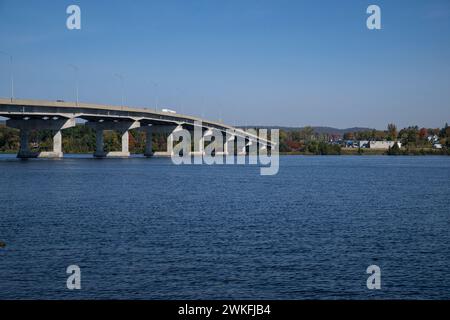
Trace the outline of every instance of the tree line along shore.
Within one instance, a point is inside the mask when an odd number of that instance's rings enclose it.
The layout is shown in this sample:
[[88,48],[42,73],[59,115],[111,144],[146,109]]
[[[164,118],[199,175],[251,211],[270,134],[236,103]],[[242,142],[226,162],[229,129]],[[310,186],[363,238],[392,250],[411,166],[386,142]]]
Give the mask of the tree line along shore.
[[[296,129],[280,129],[280,135],[279,148],[280,154],[305,155],[450,155],[450,128],[447,123],[443,128],[420,128],[416,126],[412,126],[398,130],[394,124],[389,124],[386,130],[378,130],[372,129],[346,132],[342,135],[326,133],[318,133],[311,127]],[[63,130],[63,149],[65,153],[83,154],[95,152],[95,131],[81,124],[74,127]],[[0,153],[16,153],[19,148],[20,140],[19,131],[0,123]],[[48,151],[52,149],[52,132],[47,130],[35,131],[30,134],[30,148],[42,151]],[[131,153],[144,153],[145,147],[145,133],[138,130],[131,130],[129,137],[129,147]],[[121,140],[119,134],[114,131],[104,131],[105,151],[120,150]],[[376,149],[356,146],[360,141],[390,141],[395,142],[392,147],[385,149]],[[153,134],[153,150],[166,150],[166,138],[164,134]]]
[[[396,124],[388,124],[386,130],[367,129],[363,129],[355,131],[348,131],[342,134],[318,133],[311,127],[307,127],[297,130],[280,130],[280,154],[328,155],[450,155],[450,128],[447,123],[441,128],[420,128],[417,126],[411,126],[398,130]],[[375,147],[381,144],[390,147],[380,148]]]

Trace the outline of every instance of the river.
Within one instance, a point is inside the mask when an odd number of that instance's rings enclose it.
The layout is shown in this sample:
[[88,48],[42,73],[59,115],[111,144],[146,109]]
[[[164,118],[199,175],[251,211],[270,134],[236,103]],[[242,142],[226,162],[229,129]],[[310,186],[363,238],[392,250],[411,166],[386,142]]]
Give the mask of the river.
[[[89,156],[71,156],[58,160],[19,160],[10,155],[0,155],[0,240],[7,245],[0,249],[0,299],[388,299],[450,299],[450,157],[432,156],[409,157],[365,156],[281,156],[279,174],[261,177],[259,167],[254,165],[175,165],[167,158],[93,159]],[[381,270],[381,290],[368,290],[366,267],[377,264]],[[81,290],[68,290],[66,268],[75,264],[81,268]]]

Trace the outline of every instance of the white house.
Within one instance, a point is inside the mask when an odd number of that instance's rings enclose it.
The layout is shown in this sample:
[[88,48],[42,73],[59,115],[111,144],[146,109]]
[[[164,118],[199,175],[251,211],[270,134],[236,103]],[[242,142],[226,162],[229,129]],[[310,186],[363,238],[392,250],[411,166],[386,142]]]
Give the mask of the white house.
[[392,141],[369,141],[369,148],[372,149],[386,149],[386,150],[393,147],[396,143],[400,149],[401,148],[401,144],[400,142]]
[[369,146],[369,141],[367,140],[360,140],[359,143],[359,147],[362,148],[368,148]]

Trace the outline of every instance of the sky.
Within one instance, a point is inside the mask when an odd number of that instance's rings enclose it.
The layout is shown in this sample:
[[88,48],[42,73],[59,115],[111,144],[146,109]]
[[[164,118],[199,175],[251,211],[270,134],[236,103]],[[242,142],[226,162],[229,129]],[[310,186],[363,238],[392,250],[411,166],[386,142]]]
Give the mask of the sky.
[[[364,0],[183,0],[141,1],[87,0],[81,1],[51,0],[0,0],[0,51],[13,56],[13,73],[16,98],[75,101],[77,77],[79,82],[79,100],[85,102],[120,105],[123,91],[126,105],[173,109],[181,113],[222,121],[231,125],[311,126],[330,126],[340,128],[359,126],[382,129],[392,122],[399,126],[441,127],[450,120],[450,0],[398,0],[394,1]],[[10,64],[7,54],[0,54],[0,97],[10,97]],[[381,9],[381,30],[370,30],[366,27],[367,7],[376,3]],[[81,30],[68,30],[66,8],[73,3],[81,8]],[[123,76],[123,90],[117,73]],[[78,67],[77,74],[71,65]]]

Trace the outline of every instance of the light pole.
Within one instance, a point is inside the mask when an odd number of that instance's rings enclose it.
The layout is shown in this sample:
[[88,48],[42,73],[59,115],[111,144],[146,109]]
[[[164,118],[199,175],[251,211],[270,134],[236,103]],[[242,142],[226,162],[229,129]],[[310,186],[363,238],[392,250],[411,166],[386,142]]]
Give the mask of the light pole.
[[14,97],[14,86],[13,69],[13,56],[10,54],[6,52],[2,51],[0,51],[0,53],[10,57],[10,72],[11,90],[11,102],[13,101]]
[[121,105],[123,109],[124,103],[124,78],[122,74],[115,73],[117,74],[114,75],[118,78],[119,78],[121,85]]
[[75,65],[71,64],[68,66],[73,69],[75,73],[75,77],[76,91],[76,106],[78,106],[79,102],[79,87],[78,72],[79,68]]
[[182,90],[180,88],[176,88],[176,98],[177,108],[179,108],[180,112],[180,113],[184,113],[184,110],[183,105],[184,105],[182,101]]
[[205,108],[205,98],[203,95],[201,98],[202,103],[201,101],[201,116],[202,120],[204,118]]

